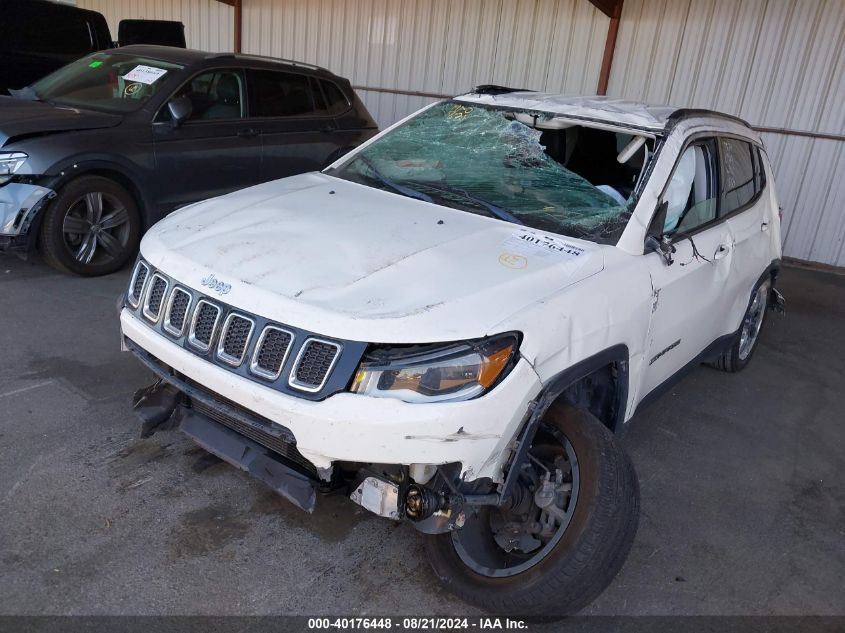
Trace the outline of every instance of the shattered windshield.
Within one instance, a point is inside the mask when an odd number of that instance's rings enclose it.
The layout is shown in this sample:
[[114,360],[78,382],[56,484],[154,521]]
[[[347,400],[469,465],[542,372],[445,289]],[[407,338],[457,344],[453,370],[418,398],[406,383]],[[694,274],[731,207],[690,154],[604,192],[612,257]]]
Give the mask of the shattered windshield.
[[[549,129],[540,129],[532,115],[455,102],[445,102],[432,107],[359,152],[353,159],[330,173],[335,176],[418,199],[550,232],[606,243],[615,243],[630,216],[628,207],[644,158],[625,166],[617,161],[617,152],[632,140],[632,136],[571,125],[559,125]],[[648,155],[641,142],[642,154]],[[533,126],[521,121],[535,122]]]

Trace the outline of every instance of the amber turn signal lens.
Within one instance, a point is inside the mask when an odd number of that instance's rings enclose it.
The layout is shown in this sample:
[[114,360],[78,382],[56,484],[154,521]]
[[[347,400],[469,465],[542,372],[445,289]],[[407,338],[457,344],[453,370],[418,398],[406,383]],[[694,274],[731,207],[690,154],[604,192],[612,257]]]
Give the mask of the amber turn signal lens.
[[510,360],[513,350],[513,344],[509,342],[506,346],[484,358],[477,382],[487,389],[492,385]]

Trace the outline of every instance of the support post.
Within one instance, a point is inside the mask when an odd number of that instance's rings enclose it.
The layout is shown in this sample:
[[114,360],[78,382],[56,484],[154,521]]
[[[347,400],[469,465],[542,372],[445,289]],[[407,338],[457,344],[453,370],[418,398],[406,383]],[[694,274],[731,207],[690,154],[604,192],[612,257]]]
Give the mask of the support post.
[[242,0],[216,0],[233,8],[234,17],[233,22],[233,52],[238,53],[242,52]]
[[612,8],[612,13],[609,13],[610,17],[600,72],[597,89],[597,95],[606,95],[614,56],[623,2],[625,0],[618,0]]
[[242,53],[242,0],[234,0],[234,53]]

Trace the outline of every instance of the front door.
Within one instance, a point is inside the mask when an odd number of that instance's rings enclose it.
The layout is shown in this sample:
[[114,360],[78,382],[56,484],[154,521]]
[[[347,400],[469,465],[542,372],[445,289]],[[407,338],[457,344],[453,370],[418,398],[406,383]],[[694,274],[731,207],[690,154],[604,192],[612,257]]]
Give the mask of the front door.
[[706,139],[690,144],[682,154],[661,201],[667,203],[667,215],[663,229],[676,248],[672,264],[667,264],[657,252],[646,255],[653,286],[653,306],[647,344],[646,370],[639,390],[642,398],[689,363],[721,335],[726,315],[735,292],[732,288],[731,261],[734,251],[734,241],[729,225],[718,218],[718,156],[714,139]]
[[261,146],[260,133],[246,121],[246,93],[243,73],[237,69],[226,68],[204,71],[187,82],[173,97],[188,96],[194,108],[189,118],[178,127],[172,127],[166,105],[160,112],[154,126],[154,141],[156,162],[155,197],[158,207],[166,212],[192,202],[224,194],[260,182]]

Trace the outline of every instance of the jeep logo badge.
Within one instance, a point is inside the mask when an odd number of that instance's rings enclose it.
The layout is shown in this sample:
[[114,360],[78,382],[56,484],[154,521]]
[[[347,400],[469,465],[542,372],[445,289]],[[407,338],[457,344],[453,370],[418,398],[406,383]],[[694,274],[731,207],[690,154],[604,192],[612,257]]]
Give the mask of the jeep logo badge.
[[211,274],[201,280],[202,285],[207,286],[209,289],[214,291],[221,295],[227,294],[231,289],[231,285],[218,280],[213,274]]

